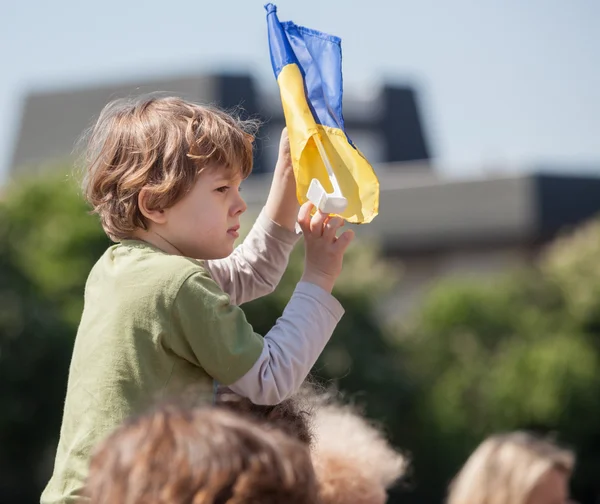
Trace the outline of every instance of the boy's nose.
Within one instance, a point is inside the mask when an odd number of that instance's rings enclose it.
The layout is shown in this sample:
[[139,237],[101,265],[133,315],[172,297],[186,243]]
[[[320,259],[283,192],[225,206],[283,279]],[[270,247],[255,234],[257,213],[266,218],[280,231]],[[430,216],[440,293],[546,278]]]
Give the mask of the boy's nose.
[[238,201],[236,201],[235,206],[234,204],[233,211],[234,215],[237,215],[242,213],[246,211],[247,207],[247,205],[244,199],[238,194]]

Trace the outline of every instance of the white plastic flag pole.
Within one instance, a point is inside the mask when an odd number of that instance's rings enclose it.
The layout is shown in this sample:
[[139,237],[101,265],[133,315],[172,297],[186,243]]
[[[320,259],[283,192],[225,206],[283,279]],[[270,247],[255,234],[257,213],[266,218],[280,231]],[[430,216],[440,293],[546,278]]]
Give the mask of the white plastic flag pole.
[[307,198],[318,208],[324,213],[331,214],[339,214],[347,208],[347,199],[343,196],[324,147],[318,134],[315,134],[313,138],[327,171],[331,183],[334,191],[330,194],[326,192],[322,184],[315,178],[312,180],[307,193]]

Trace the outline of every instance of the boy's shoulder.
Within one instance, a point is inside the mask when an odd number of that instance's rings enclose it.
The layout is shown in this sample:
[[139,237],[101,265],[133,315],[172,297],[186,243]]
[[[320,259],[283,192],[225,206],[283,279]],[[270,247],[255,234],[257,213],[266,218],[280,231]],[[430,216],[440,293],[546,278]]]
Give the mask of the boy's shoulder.
[[119,279],[119,283],[133,285],[142,290],[146,287],[167,289],[177,291],[184,281],[192,275],[198,275],[210,279],[211,277],[203,261],[166,253],[144,242],[131,240],[127,240],[110,247],[98,262],[92,271],[90,279],[94,276],[98,278],[105,277]]

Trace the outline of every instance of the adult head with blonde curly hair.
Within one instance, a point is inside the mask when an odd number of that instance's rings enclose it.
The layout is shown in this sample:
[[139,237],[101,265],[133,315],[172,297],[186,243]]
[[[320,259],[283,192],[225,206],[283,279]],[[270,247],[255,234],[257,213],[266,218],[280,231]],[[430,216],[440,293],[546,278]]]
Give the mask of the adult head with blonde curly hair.
[[404,455],[394,448],[387,439],[382,429],[368,420],[352,406],[326,402],[313,410],[312,431],[314,438],[312,449],[312,458],[319,489],[319,494],[322,504],[384,504],[387,500],[387,490],[404,476],[408,463]]
[[492,436],[487,439],[475,450],[451,484],[447,504],[563,504],[568,501],[568,482],[576,459],[571,451],[561,448],[551,441],[526,432],[512,432]]

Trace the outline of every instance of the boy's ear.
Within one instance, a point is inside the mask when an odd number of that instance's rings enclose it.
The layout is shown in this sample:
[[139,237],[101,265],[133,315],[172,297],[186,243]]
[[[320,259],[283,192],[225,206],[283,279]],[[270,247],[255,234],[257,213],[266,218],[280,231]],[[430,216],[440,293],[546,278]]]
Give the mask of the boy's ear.
[[157,224],[162,224],[166,222],[166,215],[164,210],[154,209],[148,209],[148,202],[150,195],[150,191],[146,188],[142,188],[138,196],[138,206],[143,216],[147,219]]

